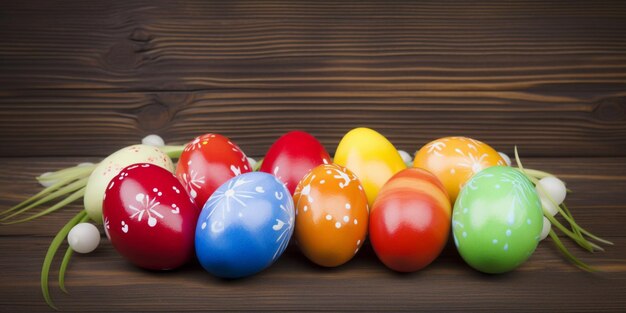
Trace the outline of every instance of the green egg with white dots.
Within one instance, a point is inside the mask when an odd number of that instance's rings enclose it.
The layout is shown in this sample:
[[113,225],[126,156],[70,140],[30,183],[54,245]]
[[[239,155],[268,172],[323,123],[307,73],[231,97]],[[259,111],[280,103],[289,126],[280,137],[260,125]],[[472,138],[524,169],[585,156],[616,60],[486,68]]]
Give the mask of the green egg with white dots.
[[472,177],[462,189],[454,205],[452,220],[453,237],[456,246],[461,256],[470,266],[479,271],[493,274],[507,272],[513,270],[525,262],[532,254],[538,245],[543,223],[543,216],[540,200],[533,185],[524,175],[514,168],[503,166],[494,166],[483,170]]

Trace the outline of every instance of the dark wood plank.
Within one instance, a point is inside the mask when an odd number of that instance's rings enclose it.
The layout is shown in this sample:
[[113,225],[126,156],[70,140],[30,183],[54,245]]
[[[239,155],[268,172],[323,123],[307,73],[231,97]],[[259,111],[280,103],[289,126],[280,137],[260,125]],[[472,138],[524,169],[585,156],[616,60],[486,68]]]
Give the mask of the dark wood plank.
[[249,2],[225,3],[190,0],[183,5],[162,1],[127,1],[95,2],[57,1],[50,3],[31,0],[0,3],[0,143],[2,156],[35,155],[105,155],[154,131],[180,144],[200,133],[218,131],[247,147],[250,154],[261,155],[281,133],[298,127],[314,133],[332,150],[343,133],[353,127],[365,125],[379,129],[403,149],[411,151],[432,138],[460,134],[476,137],[508,151],[517,143],[530,156],[626,156],[626,6],[620,1],[551,3],[506,1],[495,4],[470,3],[404,2]]
[[[582,258],[604,271],[593,274],[579,271],[562,258],[550,242],[542,243],[527,263],[509,274],[493,276],[477,273],[463,263],[453,246],[449,246],[435,262],[422,271],[412,274],[397,274],[385,268],[377,259],[368,244],[352,261],[336,269],[324,269],[313,265],[293,246],[268,270],[247,279],[231,281],[217,279],[205,272],[194,262],[174,272],[149,272],[136,268],[121,258],[106,241],[95,253],[84,256],[78,255],[71,262],[66,282],[70,295],[62,294],[56,285],[56,273],[52,273],[52,294],[60,308],[71,311],[156,311],[290,310],[294,311],[311,310],[330,311],[347,310],[364,311],[398,310],[419,311],[507,311],[526,312],[533,309],[539,311],[623,311],[626,301],[623,296],[626,291],[626,237],[611,238],[618,246],[604,253]],[[0,247],[5,253],[0,254],[0,288],[3,310],[8,312],[49,310],[41,297],[39,285],[39,270],[48,239],[31,237],[0,237]]]
[[485,141],[501,151],[511,152],[516,144],[525,156],[626,156],[626,91],[612,92],[556,92],[546,93],[491,91],[472,92],[432,91],[370,91],[354,92],[289,90],[270,92],[262,90],[229,91],[222,90],[211,92],[162,92],[0,91],[0,156],[105,156],[126,145],[137,143],[145,134],[158,133],[168,142],[182,144],[205,132],[217,132],[229,137],[251,155],[262,156],[274,140],[284,133],[294,129],[304,129],[318,137],[332,154],[345,132],[355,127],[368,126],[381,132],[400,148],[412,153],[430,140],[449,135],[466,135]]
[[0,87],[10,89],[160,90],[239,89],[344,91],[357,92],[374,90],[397,91],[448,90],[452,91],[541,90],[623,90],[626,86],[626,4],[622,1],[519,1],[481,2],[395,1],[391,2],[277,1],[187,1],[183,3],[164,1],[26,1],[3,1],[0,5]]

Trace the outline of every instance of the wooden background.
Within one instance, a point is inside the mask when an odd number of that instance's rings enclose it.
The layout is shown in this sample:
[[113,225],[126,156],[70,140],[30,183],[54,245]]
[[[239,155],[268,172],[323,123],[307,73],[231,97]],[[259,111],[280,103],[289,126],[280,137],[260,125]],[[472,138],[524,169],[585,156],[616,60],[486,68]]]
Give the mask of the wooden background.
[[[626,51],[626,1],[499,1],[495,2],[453,1],[248,1],[70,1],[0,0],[0,210],[12,206],[40,189],[33,179],[38,174],[85,161],[94,161],[153,132],[162,135],[167,142],[181,144],[200,134],[214,131],[228,136],[252,156],[262,156],[274,140],[287,130],[304,129],[316,135],[332,153],[344,132],[363,125],[380,131],[401,149],[413,152],[431,139],[449,135],[465,135],[480,139],[509,154],[517,144],[528,166],[556,173],[575,191],[567,200],[582,225],[617,244],[606,252],[591,255],[573,247],[574,253],[603,271],[593,274],[581,272],[565,262],[550,242],[543,242],[531,259],[515,272],[498,276],[481,275],[466,266],[451,246],[428,268],[415,274],[398,275],[384,268],[368,246],[348,264],[334,270],[314,267],[293,247],[270,269],[249,279],[230,281],[216,280],[194,263],[171,273],[145,272],[127,264],[105,240],[94,254],[74,257],[67,277],[68,297],[52,285],[53,297],[59,306],[67,311],[196,310],[346,310],[593,311],[626,311]],[[81,206],[76,204],[50,216],[20,226],[0,226],[0,311],[48,311],[39,291],[39,269],[51,237]]]

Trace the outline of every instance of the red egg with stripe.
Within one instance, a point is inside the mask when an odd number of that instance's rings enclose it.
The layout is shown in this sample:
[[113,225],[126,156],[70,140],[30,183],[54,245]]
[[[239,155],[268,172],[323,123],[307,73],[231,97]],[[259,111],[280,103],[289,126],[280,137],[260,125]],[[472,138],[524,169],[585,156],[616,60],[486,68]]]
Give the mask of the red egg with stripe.
[[371,244],[378,258],[389,268],[401,272],[414,272],[425,267],[438,257],[446,244],[450,230],[451,208],[447,192],[443,184],[431,173],[425,170],[417,168],[410,168],[399,172],[391,178],[382,188],[370,212],[369,231]]

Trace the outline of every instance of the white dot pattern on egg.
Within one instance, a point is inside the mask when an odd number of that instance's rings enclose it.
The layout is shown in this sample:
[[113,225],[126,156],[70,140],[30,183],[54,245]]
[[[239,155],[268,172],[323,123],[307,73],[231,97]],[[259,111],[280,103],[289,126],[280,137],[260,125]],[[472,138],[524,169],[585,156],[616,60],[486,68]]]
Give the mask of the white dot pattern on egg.
[[480,267],[480,260],[485,256],[493,256],[501,255],[499,265],[493,264],[483,270],[499,272],[510,270],[505,260],[519,260],[523,262],[534,250],[537,244],[536,233],[540,231],[534,220],[542,218],[541,205],[531,182],[522,174],[509,167],[498,166],[489,168],[481,172],[470,179],[457,198],[453,212],[452,220],[453,236],[460,253],[466,261],[475,267]]

